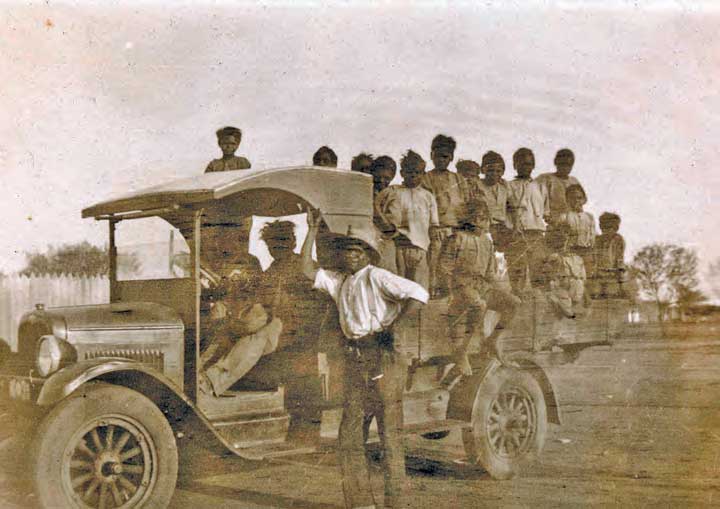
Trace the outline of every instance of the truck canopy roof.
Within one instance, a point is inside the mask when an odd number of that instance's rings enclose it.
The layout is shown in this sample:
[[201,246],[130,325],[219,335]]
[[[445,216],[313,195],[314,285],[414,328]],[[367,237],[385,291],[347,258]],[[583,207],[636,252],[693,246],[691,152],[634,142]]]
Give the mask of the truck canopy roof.
[[184,207],[188,206],[197,207],[204,206],[242,192],[263,189],[285,191],[295,195],[314,207],[324,211],[337,213],[344,209],[350,214],[372,215],[372,179],[362,173],[332,168],[308,166],[289,167],[205,173],[190,177],[175,180],[98,203],[82,210],[82,218],[95,217],[176,206]]
[[322,211],[328,226],[335,233],[344,234],[348,228],[370,228],[372,224],[373,208],[372,178],[362,173],[341,169],[311,166],[289,167],[205,173],[173,181],[141,190],[87,207],[81,212],[84,218],[106,219],[132,217],[133,213],[147,213],[160,216],[177,225],[185,221],[179,216],[186,216],[201,207],[204,211],[205,221],[210,223],[230,221],[237,217],[252,215],[279,216],[303,213],[308,205]]

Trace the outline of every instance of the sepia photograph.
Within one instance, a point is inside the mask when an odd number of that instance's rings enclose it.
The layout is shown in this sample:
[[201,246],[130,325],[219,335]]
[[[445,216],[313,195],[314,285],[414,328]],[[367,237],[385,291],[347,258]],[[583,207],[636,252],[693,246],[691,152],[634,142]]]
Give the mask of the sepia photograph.
[[720,503],[720,234],[720,63],[720,2],[709,0],[444,0],[0,0],[0,168],[6,193],[0,211],[0,509],[374,509],[618,507],[717,507]]

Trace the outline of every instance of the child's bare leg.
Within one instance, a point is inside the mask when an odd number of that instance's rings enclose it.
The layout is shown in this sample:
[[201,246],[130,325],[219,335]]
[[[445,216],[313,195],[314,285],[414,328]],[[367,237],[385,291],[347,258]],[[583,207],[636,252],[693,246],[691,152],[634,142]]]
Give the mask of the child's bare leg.
[[503,357],[502,340],[507,331],[509,326],[513,319],[521,302],[518,297],[504,290],[491,289],[488,294],[488,308],[499,313],[498,321],[493,331],[485,340],[485,349],[489,355],[496,356],[502,363]]

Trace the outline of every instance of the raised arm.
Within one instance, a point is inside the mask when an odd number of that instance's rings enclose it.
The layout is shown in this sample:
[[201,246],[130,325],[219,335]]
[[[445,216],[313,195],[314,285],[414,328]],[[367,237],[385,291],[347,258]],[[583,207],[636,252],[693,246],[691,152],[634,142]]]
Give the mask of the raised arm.
[[312,249],[315,242],[320,225],[322,221],[322,215],[320,211],[315,209],[308,209],[307,214],[308,232],[301,249],[301,261],[303,274],[310,280],[314,280],[317,272],[317,269],[312,258]]

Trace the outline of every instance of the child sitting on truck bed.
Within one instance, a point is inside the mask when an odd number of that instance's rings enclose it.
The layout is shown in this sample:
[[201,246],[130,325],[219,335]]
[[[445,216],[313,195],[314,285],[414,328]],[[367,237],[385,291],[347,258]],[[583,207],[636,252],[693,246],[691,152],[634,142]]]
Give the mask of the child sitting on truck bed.
[[[458,230],[446,243],[441,255],[441,261],[444,271],[449,274],[450,298],[448,312],[451,334],[454,345],[455,368],[444,379],[450,383],[460,375],[470,376],[473,372],[468,358],[468,348],[471,342],[476,340],[481,341],[481,349],[486,355],[500,357],[501,351],[499,343],[502,334],[514,316],[521,299],[498,287],[496,279],[497,269],[493,243],[488,236],[490,217],[489,209],[485,201],[477,200],[469,204],[467,218],[463,228]],[[487,308],[496,311],[500,314],[495,330],[488,338],[484,338],[484,318]]]

